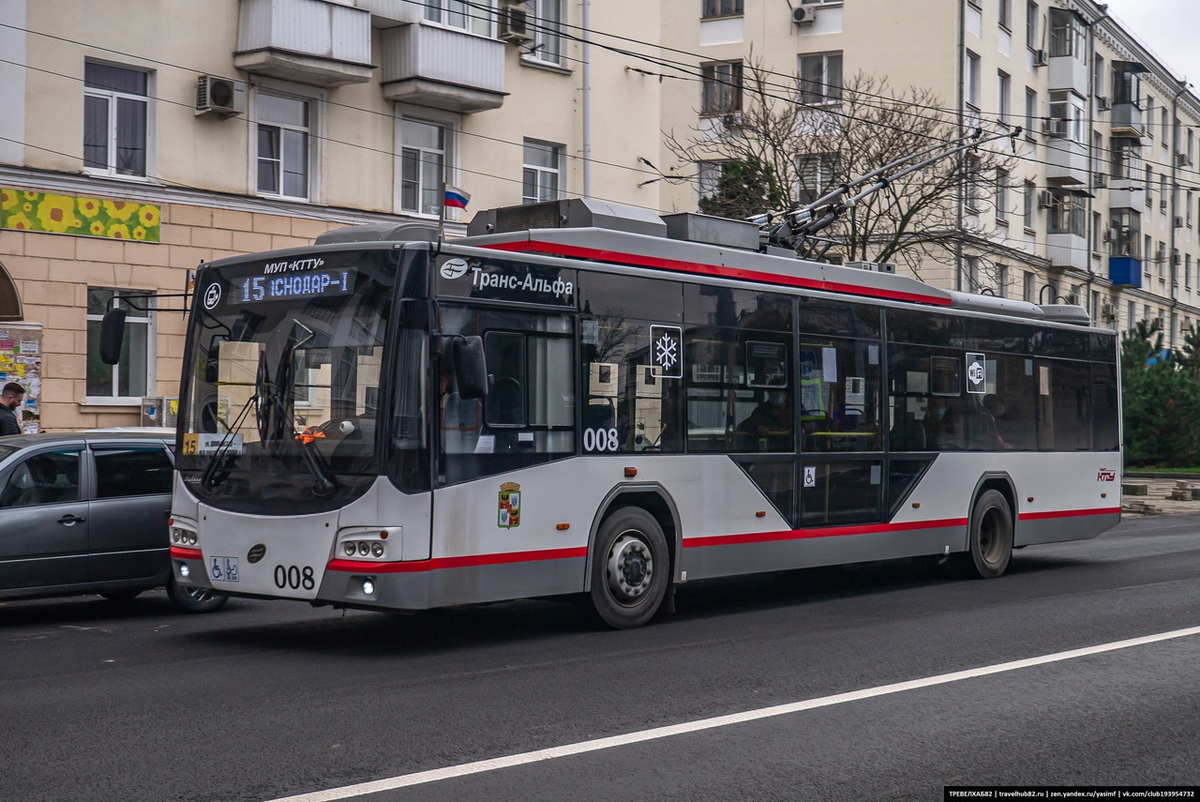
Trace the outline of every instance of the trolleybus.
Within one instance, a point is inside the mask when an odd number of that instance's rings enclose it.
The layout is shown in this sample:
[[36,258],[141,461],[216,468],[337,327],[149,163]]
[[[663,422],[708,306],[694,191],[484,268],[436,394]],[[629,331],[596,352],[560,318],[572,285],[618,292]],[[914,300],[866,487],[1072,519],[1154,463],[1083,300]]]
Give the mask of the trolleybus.
[[956,561],[979,577],[999,577],[1017,548],[1096,536],[1120,521],[1121,442],[1116,335],[1091,326],[1084,310],[944,290],[887,271],[806,261],[760,251],[754,226],[691,215],[666,216],[593,201],[574,200],[486,211],[473,218],[466,237],[443,242],[432,228],[375,225],[334,230],[309,247],[217,260],[198,270],[184,357],[170,551],[176,582],[244,596],[297,599],[320,605],[410,611],[515,598],[581,594],[606,624],[620,629],[644,624],[681,583],[741,574],[920,556]]

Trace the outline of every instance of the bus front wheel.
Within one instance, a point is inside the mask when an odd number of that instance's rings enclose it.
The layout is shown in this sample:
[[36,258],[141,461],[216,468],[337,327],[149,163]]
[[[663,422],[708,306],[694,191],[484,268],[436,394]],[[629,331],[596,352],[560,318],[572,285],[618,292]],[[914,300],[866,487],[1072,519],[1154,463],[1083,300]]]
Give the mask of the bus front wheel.
[[1010,565],[1014,539],[1012,512],[1005,496],[997,490],[990,489],[983,492],[977,500],[972,511],[969,536],[969,550],[963,561],[968,574],[982,578],[993,578],[1001,576]]
[[652,515],[639,508],[629,507],[616,511],[604,521],[597,536],[591,571],[590,595],[593,608],[603,623],[615,629],[633,628],[645,624],[657,611],[664,597],[670,578],[670,561],[667,543],[661,527]]

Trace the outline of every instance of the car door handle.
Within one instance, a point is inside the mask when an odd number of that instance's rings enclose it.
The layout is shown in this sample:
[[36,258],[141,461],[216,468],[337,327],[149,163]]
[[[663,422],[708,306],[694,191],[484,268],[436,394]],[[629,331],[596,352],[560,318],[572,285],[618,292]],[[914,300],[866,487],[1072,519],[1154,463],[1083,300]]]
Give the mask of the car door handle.
[[85,521],[85,518],[76,516],[69,513],[60,518],[57,522],[70,527],[76,523],[81,523]]

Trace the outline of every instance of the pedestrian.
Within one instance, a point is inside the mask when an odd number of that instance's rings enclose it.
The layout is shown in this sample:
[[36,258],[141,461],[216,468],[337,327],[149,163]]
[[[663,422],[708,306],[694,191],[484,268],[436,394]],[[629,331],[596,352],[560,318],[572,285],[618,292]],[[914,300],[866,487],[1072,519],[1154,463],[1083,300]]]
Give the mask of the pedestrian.
[[21,404],[25,391],[23,387],[15,382],[9,382],[4,386],[3,391],[0,395],[0,436],[15,435],[22,433],[15,411]]

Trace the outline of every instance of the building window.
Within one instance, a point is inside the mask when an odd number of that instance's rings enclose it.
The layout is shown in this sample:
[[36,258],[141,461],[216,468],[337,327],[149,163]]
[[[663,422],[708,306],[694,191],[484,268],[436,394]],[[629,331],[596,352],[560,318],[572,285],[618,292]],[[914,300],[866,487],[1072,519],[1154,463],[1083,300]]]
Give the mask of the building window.
[[1036,302],[1036,279],[1034,274],[1030,272],[1025,272],[1023,276],[1023,300],[1032,303]]
[[461,29],[484,36],[492,36],[492,21],[496,16],[491,7],[492,3],[487,0],[428,0],[424,3],[426,20]]
[[310,101],[292,97],[259,92],[257,103],[257,191],[261,194],[297,199],[308,199],[310,192]]
[[400,123],[401,129],[401,211],[429,215],[440,215],[442,206],[442,183],[445,179],[447,130],[444,125],[404,118]]
[[527,4],[528,13],[532,23],[533,42],[530,48],[523,52],[523,58],[557,65],[561,65],[563,56],[562,37],[563,6],[561,0],[530,0]]
[[1093,84],[1092,91],[1094,96],[1104,96],[1105,63],[1104,58],[1098,54],[1094,54],[1093,71]]
[[149,74],[139,70],[89,62],[85,66],[84,119],[84,166],[89,172],[125,176],[145,176],[147,169],[149,103],[148,98]]
[[723,171],[723,162],[698,162],[697,167],[697,175],[699,198],[702,200],[714,197],[718,193],[720,186],[720,181]]
[[738,16],[744,14],[743,5],[743,0],[703,0],[703,7],[702,16],[706,19],[733,16]]
[[999,121],[1006,124],[1010,122],[1011,112],[1011,80],[1009,75],[1003,71],[999,71],[997,80]]
[[1086,236],[1086,210],[1081,196],[1069,191],[1050,190],[1050,207],[1047,234],[1070,234],[1081,238]]
[[701,113],[707,115],[719,115],[740,112],[742,105],[742,61],[709,63],[702,66],[702,100]]
[[832,154],[816,154],[800,157],[797,163],[797,171],[798,185],[795,197],[798,204],[802,206],[812,203],[818,199],[833,185],[836,168],[836,157]]
[[1026,38],[1027,47],[1032,50],[1039,50],[1038,26],[1039,14],[1039,8],[1037,3],[1031,1],[1027,3]]
[[1036,221],[1037,199],[1036,195],[1037,191],[1036,186],[1031,180],[1024,182],[1024,204],[1023,208],[1024,228],[1031,231],[1035,229]]
[[1026,87],[1025,96],[1025,133],[1027,137],[1033,138],[1037,131],[1037,110],[1038,104],[1036,91]]
[[1112,179],[1117,180],[1136,181],[1143,176],[1143,165],[1140,140],[1114,137],[1111,141],[1111,161]]
[[1083,145],[1086,118],[1085,109],[1085,102],[1083,98],[1071,91],[1051,91],[1050,96],[1049,112],[1051,120],[1052,133]]
[[[1132,62],[1114,61],[1112,67],[1112,104],[1117,105],[1131,105],[1141,108],[1141,78],[1138,70],[1142,69],[1140,65]],[[1148,111],[1147,118],[1150,116]]]
[[1072,57],[1085,62],[1087,57],[1086,34],[1082,20],[1074,13],[1065,9],[1050,8],[1050,57]]
[[1010,177],[1007,171],[998,169],[996,173],[996,188],[995,192],[996,206],[996,217],[997,223],[1007,224],[1009,208],[1009,185]]
[[1115,209],[1112,213],[1112,227],[1109,233],[1111,239],[1110,248],[1110,254],[1114,256],[1140,258],[1141,233],[1140,224],[1141,215],[1138,211],[1130,209]]
[[982,210],[986,196],[987,190],[985,185],[986,179],[981,170],[979,157],[974,154],[967,154],[965,159],[966,173],[966,206],[969,212],[977,213]]
[[[98,287],[87,287],[87,357],[86,394],[89,400],[110,400],[139,398],[145,396],[153,381],[152,371],[153,361],[152,345],[154,341],[153,319],[149,310],[136,308],[131,304],[118,302],[127,312],[126,323],[120,361],[115,365],[107,365],[99,358],[99,346],[101,322],[113,296],[145,292]],[[140,302],[137,306],[144,306],[146,302]]]
[[526,204],[559,199],[562,151],[561,146],[527,140],[524,145],[523,192],[522,202]]
[[997,279],[996,294],[1001,298],[1008,298],[1009,276],[1010,271],[1008,265],[997,265]]
[[841,51],[832,53],[801,55],[799,59],[800,91],[800,103],[810,105],[840,102],[842,98],[843,70],[843,57]]
[[998,21],[1001,26],[1007,30],[1011,30],[1011,0],[999,0],[998,9]]
[[967,50],[966,57],[966,102],[976,109],[980,108],[981,77],[980,73],[981,69],[980,57]]
[[1145,108],[1146,112],[1145,117],[1146,124],[1145,126],[1147,139],[1154,139],[1154,126],[1152,121],[1154,109],[1154,98],[1147,94],[1145,101],[1146,105]]

